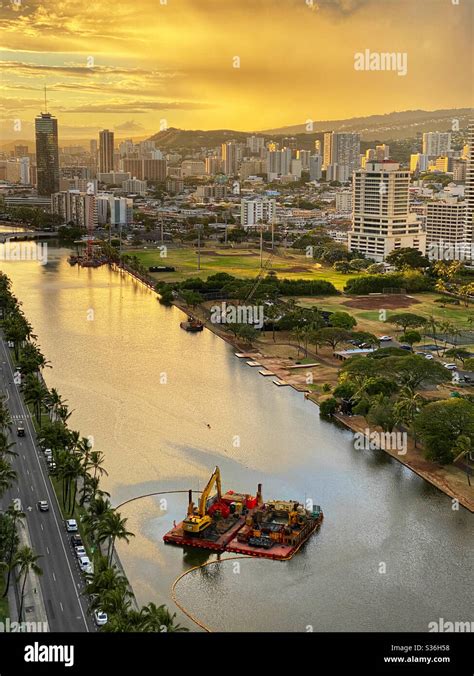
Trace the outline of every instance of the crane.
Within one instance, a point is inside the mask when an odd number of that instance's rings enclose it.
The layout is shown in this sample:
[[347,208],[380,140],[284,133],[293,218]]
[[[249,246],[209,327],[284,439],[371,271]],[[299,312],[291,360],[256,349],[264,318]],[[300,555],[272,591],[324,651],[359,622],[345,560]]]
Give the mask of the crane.
[[212,518],[206,512],[206,504],[214,484],[216,484],[217,492],[217,501],[220,502],[222,497],[220,469],[216,466],[212,474],[201,495],[197,509],[192,500],[192,490],[189,491],[189,498],[187,515],[183,522],[183,530],[187,533],[193,535],[199,535],[212,524]]

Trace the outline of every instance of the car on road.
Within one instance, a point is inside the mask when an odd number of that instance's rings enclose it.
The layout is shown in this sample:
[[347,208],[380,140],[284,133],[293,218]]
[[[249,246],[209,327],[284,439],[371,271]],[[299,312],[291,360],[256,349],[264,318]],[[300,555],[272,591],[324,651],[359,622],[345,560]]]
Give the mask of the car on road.
[[25,435],[25,430],[21,423],[18,427],[17,425],[17,436],[20,437],[24,437]]
[[443,365],[446,369],[451,370],[457,370],[457,365],[454,363],[444,363]]
[[382,342],[386,342],[394,340],[392,338],[392,337],[385,335],[381,336],[379,336],[379,341]]
[[413,352],[413,348],[411,346],[407,345],[400,345],[399,348],[403,350]]
[[94,611],[94,619],[97,626],[102,626],[106,624],[108,620],[108,618],[107,613],[104,612],[99,609]]
[[91,567],[91,562],[88,556],[82,556],[78,558],[78,561],[80,569],[84,572],[88,572]]
[[8,347],[10,348],[14,348],[14,342],[12,341],[7,341]]
[[42,500],[38,502],[38,507],[39,511],[45,512],[49,511],[49,505],[47,501],[43,500]]
[[71,543],[73,547],[78,547],[83,545],[82,539],[80,535],[79,534],[75,534],[71,536]]
[[425,357],[425,359],[432,360],[434,359],[433,355],[431,354],[426,354]]
[[69,519],[65,521],[66,525],[66,528],[67,532],[73,533],[78,531],[77,521],[74,519]]
[[55,474],[57,466],[55,462],[51,460],[47,462],[48,470],[50,474]]
[[75,546],[75,552],[78,559],[88,556],[85,548],[83,545],[78,545],[80,546]]

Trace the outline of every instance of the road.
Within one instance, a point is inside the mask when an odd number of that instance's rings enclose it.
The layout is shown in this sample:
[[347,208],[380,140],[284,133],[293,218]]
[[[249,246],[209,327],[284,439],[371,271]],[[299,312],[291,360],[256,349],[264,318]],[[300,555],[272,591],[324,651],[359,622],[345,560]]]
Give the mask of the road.
[[[36,437],[34,427],[28,411],[20,396],[19,385],[14,384],[12,359],[5,341],[0,338],[0,382],[13,420],[11,440],[17,443],[14,449],[19,455],[13,459],[12,464],[18,475],[18,480],[7,497],[20,499],[29,529],[32,549],[41,556],[39,563],[43,573],[39,578],[47,614],[50,631],[65,632],[80,632],[95,631],[95,625],[89,612],[86,598],[80,595],[85,586],[70,541],[70,537],[66,531],[55,493],[51,484],[43,455],[35,441]],[[39,500],[47,500],[50,507],[49,512],[41,512],[36,508]],[[16,437],[16,427],[21,420],[25,429],[25,437]]]

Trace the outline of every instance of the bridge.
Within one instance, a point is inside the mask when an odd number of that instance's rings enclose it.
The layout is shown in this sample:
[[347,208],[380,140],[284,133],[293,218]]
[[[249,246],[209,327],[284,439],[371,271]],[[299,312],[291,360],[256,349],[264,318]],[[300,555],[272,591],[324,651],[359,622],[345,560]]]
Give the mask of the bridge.
[[22,231],[0,232],[0,242],[5,243],[3,242],[14,240],[30,240],[43,239],[54,238],[58,236],[58,231],[47,231],[35,230],[33,231]]

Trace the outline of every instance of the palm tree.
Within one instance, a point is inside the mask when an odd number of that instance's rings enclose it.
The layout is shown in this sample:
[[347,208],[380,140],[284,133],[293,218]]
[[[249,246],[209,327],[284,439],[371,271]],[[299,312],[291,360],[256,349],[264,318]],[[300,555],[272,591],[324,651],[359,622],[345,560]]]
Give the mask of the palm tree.
[[[471,438],[467,435],[460,434],[458,437],[455,444],[454,450],[459,452],[457,456],[453,459],[453,464],[460,460],[461,458],[466,457],[469,462],[472,445]],[[471,486],[468,462],[466,464],[466,475],[469,487]]]
[[413,424],[415,418],[424,402],[423,398],[412,388],[408,386],[404,386],[401,390],[396,402],[394,406],[394,410],[397,422],[406,424],[411,428],[413,432],[415,448],[417,443],[416,433]]
[[31,548],[27,546],[23,546],[18,551],[14,559],[14,565],[18,566],[19,570],[17,580],[19,583],[23,575],[23,580],[21,590],[21,599],[19,613],[19,622],[22,622],[26,581],[30,572],[33,572],[38,575],[42,575],[42,571],[37,562],[40,557],[39,555],[35,555]]
[[93,478],[96,479],[97,477],[97,472],[101,476],[108,476],[108,472],[102,465],[104,461],[105,457],[102,451],[91,451],[89,459],[89,465],[91,469],[94,469],[94,474]]
[[5,459],[0,458],[0,499],[5,492],[5,491],[9,489],[17,478],[17,473]]
[[98,496],[91,500],[87,514],[83,517],[83,523],[90,537],[95,541],[99,529],[101,524],[105,519],[108,514],[113,510],[110,502],[106,497]]
[[0,457],[4,457],[4,456],[8,455],[13,457],[19,455],[15,451],[11,450],[15,445],[15,442],[9,442],[7,436],[4,432],[0,432]]
[[126,525],[127,519],[121,517],[120,513],[113,511],[111,511],[105,515],[100,524],[98,536],[99,543],[102,543],[108,540],[107,560],[111,563],[116,539],[125,541],[128,543],[135,534],[126,530]]
[[11,427],[12,423],[12,420],[10,412],[5,403],[5,397],[1,395],[0,400],[0,429],[4,430]]
[[16,535],[16,521],[23,519],[26,517],[25,513],[16,508],[14,504],[10,504],[6,512],[6,513],[10,518],[12,522],[12,531],[9,549],[8,562],[7,560],[8,571],[6,585],[2,596],[6,597],[9,589],[11,574],[13,567],[12,565],[15,548],[17,542]]
[[58,413],[61,408],[66,405],[58,391],[52,387],[47,398],[47,403],[50,409],[50,417],[52,421],[56,420],[59,416]]
[[176,614],[171,615],[169,609],[164,605],[157,606],[151,602],[142,608],[143,624],[143,631],[150,632],[186,632],[190,630],[174,622]]
[[41,416],[42,408],[49,395],[48,390],[42,381],[38,380],[33,374],[29,374],[26,378],[23,385],[24,395],[26,403],[30,403],[34,405],[36,420],[41,428]]

